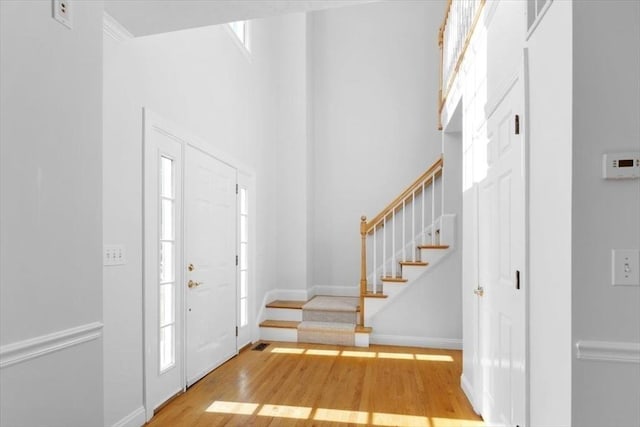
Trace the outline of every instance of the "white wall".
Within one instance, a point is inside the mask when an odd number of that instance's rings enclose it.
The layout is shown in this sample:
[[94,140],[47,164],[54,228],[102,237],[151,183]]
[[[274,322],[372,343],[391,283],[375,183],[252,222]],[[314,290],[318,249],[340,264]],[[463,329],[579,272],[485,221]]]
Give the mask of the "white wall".
[[[572,313],[573,343],[584,341],[605,341],[623,344],[640,342],[640,287],[611,286],[611,249],[640,248],[640,180],[608,181],[601,178],[602,153],[608,152],[640,150],[640,48],[640,3],[623,1],[591,2],[574,2],[573,13],[573,131],[572,254],[573,308]],[[640,364],[573,359],[573,382],[572,423],[581,426],[640,426]]]
[[[103,414],[102,401],[103,390],[101,325],[102,319],[102,202],[101,198],[102,164],[102,2],[74,2],[72,30],[51,19],[51,2],[21,2],[1,1],[0,6],[0,138],[1,142],[0,245],[0,354],[3,363],[16,355],[25,355],[28,359],[0,368],[0,424],[10,426],[58,425],[87,427],[102,425]],[[33,353],[42,349],[48,352],[38,357]],[[54,345],[69,345],[54,352]]]
[[275,242],[277,250],[277,287],[281,289],[297,289],[304,290],[309,287],[308,276],[309,264],[314,261],[307,256],[311,242],[308,226],[308,206],[312,199],[311,188],[308,181],[310,148],[307,140],[308,128],[307,106],[308,102],[307,45],[307,16],[301,12],[272,19],[273,24],[278,28],[274,45],[276,51],[273,59],[277,106],[276,154],[276,202],[278,210],[276,227],[279,233]]
[[357,287],[359,282],[360,237],[359,232],[360,215],[372,218],[433,162],[440,153],[441,138],[437,128],[436,104],[438,77],[437,29],[444,13],[444,2],[392,1],[310,13],[310,66],[313,76],[311,97],[313,120],[313,181],[314,185],[313,286]]
[[[381,310],[373,319],[371,326],[373,327],[372,340],[377,342],[400,343],[407,345],[454,348],[461,348],[462,332],[462,240],[462,133],[444,134],[444,154],[445,214],[455,214],[454,244],[447,255],[437,263],[433,265],[404,292]],[[440,191],[438,183],[437,198]]]
[[142,238],[142,156],[142,108],[146,107],[206,142],[214,153],[219,153],[255,175],[257,196],[253,228],[256,232],[255,264],[255,291],[250,311],[257,313],[267,291],[276,288],[295,288],[304,290],[307,282],[307,211],[306,70],[305,14],[295,14],[250,22],[251,53],[247,54],[226,26],[209,27],[117,42],[105,36],[105,63],[104,232],[105,243],[126,244],[128,263],[123,266],[105,268],[105,424],[112,425],[135,413],[142,406],[142,273],[141,268]]
[[128,415],[144,422],[143,402],[142,287],[142,173],[140,169],[142,162],[141,125],[142,112],[136,101],[140,94],[136,70],[138,60],[133,41],[117,41],[105,34],[104,38],[103,111],[103,165],[103,238],[105,244],[120,244],[125,246],[127,261],[125,265],[103,267],[104,289],[103,293],[104,333],[104,426],[112,426]]
[[573,148],[571,122],[572,118],[572,2],[554,1],[528,42],[530,54],[530,115],[529,120],[530,208],[530,240],[529,244],[530,272],[529,285],[530,381],[530,425],[535,425],[571,426],[571,351],[572,221],[576,214],[572,212],[572,152]]

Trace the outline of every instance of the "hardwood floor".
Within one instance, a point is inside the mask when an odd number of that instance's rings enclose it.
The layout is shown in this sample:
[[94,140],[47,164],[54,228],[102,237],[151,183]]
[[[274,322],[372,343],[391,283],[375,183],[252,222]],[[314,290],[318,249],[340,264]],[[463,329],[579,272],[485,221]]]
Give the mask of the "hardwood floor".
[[474,412],[459,386],[461,370],[461,352],[404,347],[372,346],[368,349],[309,344],[283,343],[272,342],[262,351],[247,350],[214,371],[159,411],[147,426],[195,426],[355,426],[366,425],[420,427],[447,427],[484,426],[483,422]]

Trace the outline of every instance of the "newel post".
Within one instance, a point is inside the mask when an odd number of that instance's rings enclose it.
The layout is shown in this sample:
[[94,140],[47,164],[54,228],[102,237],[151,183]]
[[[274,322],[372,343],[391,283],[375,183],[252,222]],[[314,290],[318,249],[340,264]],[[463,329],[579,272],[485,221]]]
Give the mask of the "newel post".
[[360,225],[361,243],[361,267],[360,290],[360,320],[359,324],[364,327],[364,296],[367,291],[367,278],[366,255],[367,220],[366,216],[362,216]]

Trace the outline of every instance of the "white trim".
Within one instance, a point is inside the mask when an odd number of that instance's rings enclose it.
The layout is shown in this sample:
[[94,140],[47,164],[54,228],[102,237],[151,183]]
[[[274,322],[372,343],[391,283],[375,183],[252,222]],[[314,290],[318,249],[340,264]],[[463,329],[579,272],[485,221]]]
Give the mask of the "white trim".
[[0,368],[4,368],[9,366],[27,361],[57,351],[94,340],[100,338],[102,334],[103,323],[97,322],[93,322],[84,325],[17,342],[0,347]]
[[457,350],[462,350],[462,340],[460,339],[429,337],[405,336],[394,335],[378,334],[372,333],[370,336],[370,343],[375,344],[403,346]]
[[576,358],[583,360],[604,361],[626,363],[640,363],[640,343],[632,342],[616,342],[594,341],[578,341],[576,344]]
[[475,397],[473,391],[474,389],[467,377],[463,373],[460,378],[460,385],[469,402],[470,402],[476,414],[480,414],[479,408],[476,406],[476,402]]
[[103,33],[118,42],[122,42],[133,39],[134,37],[131,33],[114,18],[106,12],[103,12]]
[[[525,39],[527,43],[535,31],[546,14],[554,0],[548,0],[541,11],[537,14],[535,19],[531,26],[527,28],[527,33]],[[528,16],[526,16],[527,19],[526,24],[528,24]],[[528,8],[527,13],[528,15]]]
[[123,418],[111,426],[114,427],[139,427],[145,424],[145,407],[141,406],[136,409],[128,415]]

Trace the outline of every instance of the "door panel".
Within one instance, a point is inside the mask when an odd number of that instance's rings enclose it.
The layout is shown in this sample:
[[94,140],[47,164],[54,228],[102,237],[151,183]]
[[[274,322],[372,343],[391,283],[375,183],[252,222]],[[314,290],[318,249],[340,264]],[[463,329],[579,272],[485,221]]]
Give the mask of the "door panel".
[[487,126],[489,142],[488,148],[497,152],[488,153],[488,157],[497,160],[488,166],[486,177],[479,185],[478,213],[479,217],[479,281],[484,290],[481,305],[481,345],[483,384],[483,402],[482,415],[490,425],[525,426],[525,293],[522,282],[517,290],[516,272],[520,271],[520,278],[525,277],[523,272],[525,263],[524,242],[525,236],[523,158],[523,141],[521,135],[515,133],[515,115],[522,115],[524,100],[524,88],[521,78],[517,78],[501,102],[488,119]]
[[192,147],[186,147],[185,194],[185,228],[186,238],[185,259],[188,266],[186,276],[186,344],[187,386],[191,385],[216,367],[236,354],[236,169]]

